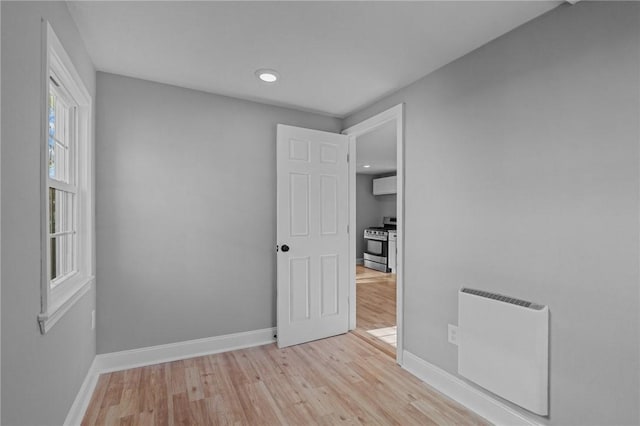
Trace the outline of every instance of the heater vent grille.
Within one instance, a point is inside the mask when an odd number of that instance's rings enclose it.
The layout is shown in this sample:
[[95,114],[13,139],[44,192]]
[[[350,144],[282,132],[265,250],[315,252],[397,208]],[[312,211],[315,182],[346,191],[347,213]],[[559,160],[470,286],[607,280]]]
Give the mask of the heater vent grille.
[[549,374],[548,367],[549,345],[549,308],[526,301],[489,292],[466,288],[461,288],[458,295],[458,370],[459,374],[493,393],[541,416],[548,416],[548,384]]
[[461,292],[495,300],[536,310],[539,310],[543,308],[543,306],[535,303],[494,293],[489,292],[485,291],[467,288],[462,288]]

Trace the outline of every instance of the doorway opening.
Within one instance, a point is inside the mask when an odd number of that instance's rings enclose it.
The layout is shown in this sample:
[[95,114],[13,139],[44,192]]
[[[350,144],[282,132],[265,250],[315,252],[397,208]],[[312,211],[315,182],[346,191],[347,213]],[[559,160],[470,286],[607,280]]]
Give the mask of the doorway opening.
[[396,274],[391,272],[387,273],[368,268],[363,265],[356,264],[356,327],[352,332],[369,343],[375,346],[383,352],[394,358],[396,357],[397,338],[396,311]]
[[403,193],[403,105],[400,104],[351,127],[342,132],[349,136],[350,226],[350,295],[350,330],[357,335],[395,358],[402,365],[402,339],[403,249],[404,233],[403,208],[404,204]]

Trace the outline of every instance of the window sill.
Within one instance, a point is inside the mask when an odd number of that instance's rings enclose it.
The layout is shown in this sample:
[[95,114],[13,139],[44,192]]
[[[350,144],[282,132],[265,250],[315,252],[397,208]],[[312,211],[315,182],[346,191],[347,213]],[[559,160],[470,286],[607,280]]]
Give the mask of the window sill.
[[89,276],[77,281],[65,296],[65,297],[48,306],[47,311],[38,315],[38,321],[41,334],[46,334],[63,316],[66,312],[70,310],[72,306],[86,294],[90,289],[95,280],[95,276]]

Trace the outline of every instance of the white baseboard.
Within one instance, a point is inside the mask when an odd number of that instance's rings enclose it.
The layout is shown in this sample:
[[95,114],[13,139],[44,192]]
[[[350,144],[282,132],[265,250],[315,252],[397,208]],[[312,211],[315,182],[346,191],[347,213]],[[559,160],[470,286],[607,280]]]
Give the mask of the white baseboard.
[[80,425],[98,380],[99,374],[161,363],[224,352],[268,344],[275,342],[276,327],[264,329],[174,343],[130,350],[96,355],[94,360],[67,416],[64,425],[69,426]]
[[71,407],[64,422],[64,426],[73,426],[80,425],[84,416],[84,414],[89,404],[98,380],[99,374],[95,372],[95,357]]
[[187,341],[104,354],[97,355],[95,363],[97,370],[101,373],[116,371],[150,365],[194,357],[267,344],[274,342],[275,328],[265,329]]
[[420,358],[408,351],[404,351],[402,367],[437,390],[468,408],[497,426],[506,425],[513,426],[517,425],[536,426],[542,426],[539,422],[520,413],[457,377]]

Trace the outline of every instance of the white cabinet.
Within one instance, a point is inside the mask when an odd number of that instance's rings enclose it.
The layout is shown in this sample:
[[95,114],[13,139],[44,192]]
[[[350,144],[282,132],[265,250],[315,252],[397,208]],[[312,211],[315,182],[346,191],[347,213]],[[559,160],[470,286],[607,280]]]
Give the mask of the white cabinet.
[[397,192],[397,177],[395,176],[373,179],[373,195],[377,195],[396,194]]

